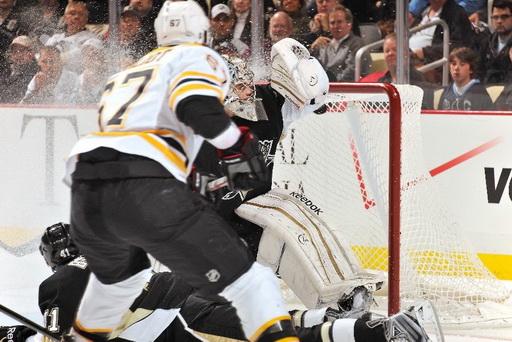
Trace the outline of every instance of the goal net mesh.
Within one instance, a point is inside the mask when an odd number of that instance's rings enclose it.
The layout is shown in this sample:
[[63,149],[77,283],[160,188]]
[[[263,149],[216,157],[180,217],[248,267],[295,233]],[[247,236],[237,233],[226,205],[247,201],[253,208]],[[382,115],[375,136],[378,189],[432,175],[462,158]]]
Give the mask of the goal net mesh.
[[[341,93],[332,87],[328,97],[328,112],[322,115],[309,115],[293,124],[276,152],[273,179],[274,186],[301,192],[321,208],[320,217],[338,234],[347,239],[365,269],[387,271],[388,260],[389,144],[389,100],[386,94]],[[422,93],[420,88],[407,85],[396,85],[401,99],[402,120],[401,137],[401,182],[400,219],[401,239],[400,268],[400,296],[402,309],[423,299],[430,299],[436,306],[442,320],[451,324],[487,320],[481,304],[503,304],[510,296],[510,291],[485,267],[451,215],[447,204],[438,190],[425,164],[423,156],[420,116]]]

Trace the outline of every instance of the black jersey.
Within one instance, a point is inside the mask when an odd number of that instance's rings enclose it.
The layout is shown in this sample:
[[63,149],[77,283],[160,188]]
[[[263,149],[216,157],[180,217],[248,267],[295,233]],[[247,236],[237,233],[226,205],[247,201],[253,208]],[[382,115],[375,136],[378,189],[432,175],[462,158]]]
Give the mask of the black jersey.
[[56,272],[42,282],[39,287],[39,306],[45,322],[44,326],[50,332],[58,335],[66,333],[70,330],[74,319],[74,316],[86,287],[90,273],[86,260],[82,257],[77,257],[66,265],[58,267]]
[[[238,126],[246,126],[258,137],[261,149],[270,172],[272,172],[274,158],[278,143],[283,131],[283,124],[282,107],[284,103],[285,99],[268,85],[255,85],[256,98],[261,99],[268,120],[251,121],[238,117],[234,117],[233,120]],[[225,195],[221,202],[217,204],[217,212],[225,218],[229,218],[232,214],[234,209],[238,207],[244,200],[252,198],[269,191],[271,187],[271,178],[268,183],[260,188],[254,189],[248,192],[242,191],[232,191]],[[195,166],[204,171],[212,173],[221,177],[222,175],[219,159],[213,146],[205,141],[195,161]]]

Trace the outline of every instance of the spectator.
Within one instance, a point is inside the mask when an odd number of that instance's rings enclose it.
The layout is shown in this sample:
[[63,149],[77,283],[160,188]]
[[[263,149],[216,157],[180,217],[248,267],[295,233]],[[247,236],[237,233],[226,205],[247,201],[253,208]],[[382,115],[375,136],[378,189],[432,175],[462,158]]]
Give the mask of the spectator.
[[16,0],[0,0],[0,77],[6,77],[9,71],[8,62],[6,56],[6,52],[14,38],[19,35],[26,35],[29,31],[28,19],[24,14],[24,9],[21,5],[21,1],[16,2]]
[[250,20],[251,0],[233,0],[231,3],[231,11],[234,15],[235,23],[234,21],[233,36],[232,43],[236,46],[239,53],[241,55],[248,49],[251,42],[251,24]]
[[[508,77],[508,80],[499,96],[497,98],[495,102],[495,106],[496,110],[506,110],[508,111],[512,110],[512,78]],[[509,56],[512,61],[512,49],[510,49],[509,52]]]
[[97,104],[101,97],[108,77],[108,70],[106,57],[103,44],[99,39],[93,38],[85,42],[82,47],[82,59],[83,71],[78,78],[76,87],[77,91],[77,95],[76,104]]
[[[384,38],[383,49],[385,60],[388,70],[383,72],[376,72],[360,79],[359,82],[376,82],[397,83],[397,38],[395,33],[391,33]],[[433,90],[434,86],[425,81],[423,74],[419,72],[412,66],[410,69],[410,84],[419,86],[424,89],[424,94],[422,104],[422,109],[433,109]]]
[[[474,13],[478,10],[487,5],[487,0],[455,0],[457,4],[464,8],[468,16],[472,15]],[[422,12],[429,4],[428,0],[410,0],[409,5],[409,15],[411,20],[411,15],[413,20],[421,15]]]
[[452,110],[493,110],[493,105],[492,100],[485,87],[481,84],[479,80],[475,78],[477,74],[477,56],[474,51],[466,47],[454,49],[449,55],[450,73],[454,83],[444,89],[439,102],[439,109]]
[[[430,6],[425,9],[422,14],[421,19],[415,21],[414,25],[422,25],[430,22],[438,18],[443,20],[448,24],[450,37],[449,46],[450,51],[457,47],[465,46],[470,48],[474,43],[476,38],[472,26],[464,9],[452,0],[430,0]],[[422,30],[412,35],[409,41],[409,45],[414,54],[414,57],[426,64],[442,58],[443,54],[443,29],[439,24]],[[441,78],[440,73],[435,73],[431,80],[433,82],[440,82]]]
[[[312,54],[316,57],[327,71],[333,73],[338,81],[354,81],[355,75],[355,57],[358,50],[365,45],[363,40],[352,32],[352,25],[353,17],[351,11],[346,7],[339,5],[334,8],[329,14],[329,27],[332,38],[320,36],[311,46]],[[362,58],[362,76],[367,75],[369,71],[371,58],[367,51]]]
[[[353,14],[354,18],[356,18],[358,23],[363,23],[376,22],[380,19],[379,17],[380,13],[379,8],[383,1],[373,0],[343,0],[343,5],[351,10]],[[359,31],[356,32],[354,27],[354,33],[359,34]]]
[[342,0],[315,0],[314,2],[316,6],[317,12],[309,23],[310,31],[297,37],[299,42],[300,42],[309,49],[310,49],[313,42],[320,37],[324,37],[328,38],[332,37],[329,31],[329,12],[337,6],[341,4],[340,1]]
[[49,38],[45,45],[58,47],[61,52],[61,60],[62,58],[64,68],[75,73],[80,73],[81,71],[80,59],[81,49],[86,40],[99,37],[85,29],[88,21],[88,10],[85,3],[76,1],[72,1],[66,7],[64,16],[65,30],[64,32],[56,34]]
[[291,37],[293,33],[293,24],[292,19],[286,12],[282,11],[278,11],[270,18],[269,29],[269,34],[272,45],[273,44],[281,40],[281,39]]
[[23,97],[30,81],[39,68],[35,59],[35,51],[34,42],[27,36],[18,36],[11,42],[8,52],[8,56],[10,60],[10,74],[4,78],[0,79],[0,103],[19,103]]
[[120,33],[119,46],[121,50],[121,62],[122,66],[128,66],[139,59],[152,50],[157,47],[156,41],[152,40],[151,37],[145,36],[142,30],[142,23],[141,18],[138,13],[132,9],[128,8],[121,13],[119,31]]
[[28,9],[27,14],[31,18],[38,18],[32,22],[30,30],[30,36],[37,38],[39,43],[44,45],[50,37],[62,31],[60,20],[64,13],[66,4],[59,0],[38,0],[38,3]]
[[45,46],[41,48],[38,60],[40,71],[35,74],[28,86],[24,97],[20,103],[41,104],[73,104],[76,95],[74,86],[77,82],[78,76],[74,73],[65,69],[58,48],[53,46]]
[[154,28],[154,22],[158,14],[158,12],[161,6],[156,4],[153,0],[130,0],[129,7],[138,13],[140,17],[141,21],[141,35],[152,41],[156,42],[156,34]]
[[283,0],[280,7],[280,10],[286,12],[290,16],[292,20],[293,32],[295,36],[301,35],[307,33],[309,30],[309,18],[304,14],[302,10],[304,6],[304,0]]
[[233,34],[234,20],[231,15],[231,10],[226,4],[217,4],[212,8],[210,20],[212,39],[212,48],[221,54],[224,54],[232,56],[238,55],[238,51],[231,41],[233,38]]
[[483,74],[482,80],[484,84],[495,83],[505,83],[510,79],[506,76],[511,70],[511,60],[509,57],[509,52],[512,45],[512,1],[508,0],[495,0],[492,7],[492,14],[491,18],[494,29],[494,33],[485,40],[482,46],[482,50],[480,54],[480,68]]

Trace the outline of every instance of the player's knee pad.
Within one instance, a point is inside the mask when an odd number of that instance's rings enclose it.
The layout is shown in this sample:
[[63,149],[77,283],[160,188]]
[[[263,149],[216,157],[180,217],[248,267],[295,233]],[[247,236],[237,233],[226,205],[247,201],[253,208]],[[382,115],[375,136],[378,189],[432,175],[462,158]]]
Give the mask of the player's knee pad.
[[110,331],[115,329],[120,322],[123,315],[140,293],[144,285],[151,278],[151,272],[149,268],[121,282],[114,284],[104,284],[99,281],[94,274],[91,273],[87,286],[77,313],[76,320],[77,327],[84,331]]
[[260,335],[276,322],[291,320],[291,318],[281,295],[279,283],[275,275],[272,270],[255,262],[248,271],[225,288],[220,295],[230,301],[236,309],[242,324],[242,327],[247,338],[252,341],[257,340]]
[[302,194],[280,189],[273,189],[268,193],[257,197],[241,205],[236,211],[239,216],[265,228],[260,242],[257,261],[278,272],[280,276],[308,308],[314,308],[328,305],[336,307],[339,299],[352,293],[355,287],[366,286],[371,289],[375,289],[385,278],[381,273],[374,274],[367,271],[363,271],[359,262],[348,243],[338,234],[329,228],[320,218],[322,210]]

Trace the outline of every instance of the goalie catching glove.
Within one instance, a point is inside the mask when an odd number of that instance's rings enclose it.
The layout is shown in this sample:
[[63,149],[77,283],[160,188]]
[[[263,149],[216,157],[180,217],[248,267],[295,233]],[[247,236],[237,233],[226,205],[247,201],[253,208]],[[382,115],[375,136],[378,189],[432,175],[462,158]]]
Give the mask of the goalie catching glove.
[[239,127],[241,134],[240,138],[234,145],[229,148],[221,150],[217,150],[218,155],[221,160],[222,171],[228,180],[229,186],[232,190],[250,190],[267,184],[269,180],[269,172],[266,166],[262,152],[260,151],[258,139],[255,134],[250,131],[248,127]]
[[271,77],[271,86],[297,109],[301,110],[307,105],[317,105],[317,108],[324,103],[329,87],[329,80],[325,71],[317,59],[311,56],[309,52],[302,44],[291,38],[284,38],[272,46],[271,55],[272,68]]

